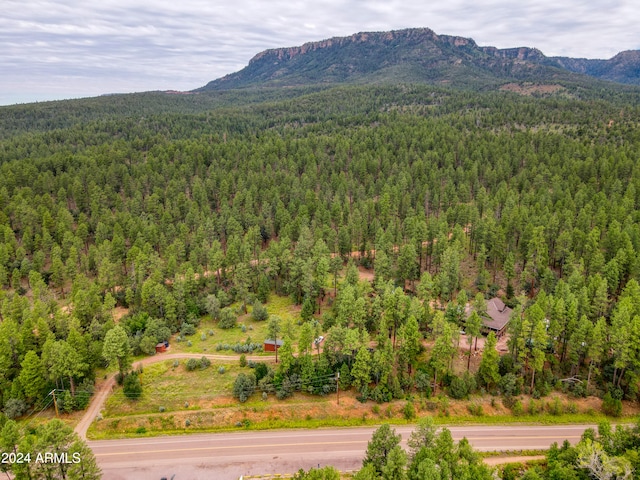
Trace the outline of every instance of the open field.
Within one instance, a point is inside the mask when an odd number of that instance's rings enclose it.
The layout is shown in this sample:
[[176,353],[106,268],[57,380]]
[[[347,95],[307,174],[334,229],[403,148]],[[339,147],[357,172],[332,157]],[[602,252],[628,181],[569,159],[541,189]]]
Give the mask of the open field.
[[[208,315],[203,318],[194,335],[189,336],[177,341],[178,335],[172,336],[171,347],[171,353],[209,353],[235,355],[241,355],[230,350],[219,350],[217,345],[229,345],[253,343],[262,344],[267,337],[267,321],[254,321],[251,316],[252,308],[250,304],[247,309],[249,313],[238,316],[236,328],[226,329],[219,328],[217,322],[211,319]],[[279,316],[282,320],[282,334],[287,333],[295,339],[297,333],[300,310],[300,306],[294,304],[289,297],[271,295],[268,302],[265,306],[269,314]],[[241,308],[240,304],[234,304],[232,308]],[[274,355],[267,351],[264,355]],[[260,354],[260,351],[256,351],[252,354]]]

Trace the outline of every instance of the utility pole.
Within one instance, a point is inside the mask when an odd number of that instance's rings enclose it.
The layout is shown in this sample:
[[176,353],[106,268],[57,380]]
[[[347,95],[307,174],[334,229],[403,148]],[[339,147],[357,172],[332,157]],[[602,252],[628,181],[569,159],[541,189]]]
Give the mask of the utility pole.
[[340,372],[338,369],[336,377],[336,383],[337,401],[338,406],[339,404],[339,384]]
[[59,418],[59,414],[57,402],[55,392],[56,392],[55,389],[51,391],[49,395],[52,395],[56,414],[56,417]]

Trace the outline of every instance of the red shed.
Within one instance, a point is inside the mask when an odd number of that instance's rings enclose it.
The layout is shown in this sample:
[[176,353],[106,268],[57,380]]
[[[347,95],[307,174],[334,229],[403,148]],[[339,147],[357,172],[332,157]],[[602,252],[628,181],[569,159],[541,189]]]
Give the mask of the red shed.
[[155,348],[156,353],[161,353],[166,352],[167,348],[167,343],[165,342],[160,342],[162,343],[158,343]]
[[273,339],[266,339],[264,342],[263,348],[265,352],[274,352],[282,346],[284,342],[281,340],[274,341]]

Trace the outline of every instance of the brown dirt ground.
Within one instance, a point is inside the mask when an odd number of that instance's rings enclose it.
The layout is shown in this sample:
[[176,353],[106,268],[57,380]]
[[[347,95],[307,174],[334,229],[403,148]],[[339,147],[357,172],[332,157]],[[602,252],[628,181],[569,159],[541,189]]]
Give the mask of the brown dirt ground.
[[362,266],[358,266],[359,275],[359,279],[362,281],[366,281],[373,282],[374,280],[374,273],[373,269],[366,269]]
[[502,86],[499,90],[514,92],[522,95],[529,96],[536,94],[550,94],[555,93],[566,89],[563,86],[555,84],[537,85],[529,83],[517,84],[519,83],[510,83]]
[[129,309],[128,308],[120,307],[115,307],[113,310],[113,317],[116,322],[119,322],[123,317],[129,313]]

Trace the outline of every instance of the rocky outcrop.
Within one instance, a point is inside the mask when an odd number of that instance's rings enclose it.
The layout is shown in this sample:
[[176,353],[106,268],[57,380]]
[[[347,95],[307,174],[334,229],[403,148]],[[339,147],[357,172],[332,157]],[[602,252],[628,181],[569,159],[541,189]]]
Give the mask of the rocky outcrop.
[[347,83],[389,83],[398,82],[444,84],[483,88],[521,81],[545,82],[549,80],[579,82],[585,79],[574,78],[576,73],[627,83],[640,82],[639,51],[623,52],[609,61],[546,57],[539,49],[526,47],[499,49],[495,47],[479,47],[473,39],[457,36],[439,35],[426,27],[382,32],[362,32],[346,37],[337,37],[293,47],[269,49],[255,55],[244,69],[209,83],[197,91],[235,89],[253,86],[267,86],[271,87]]

